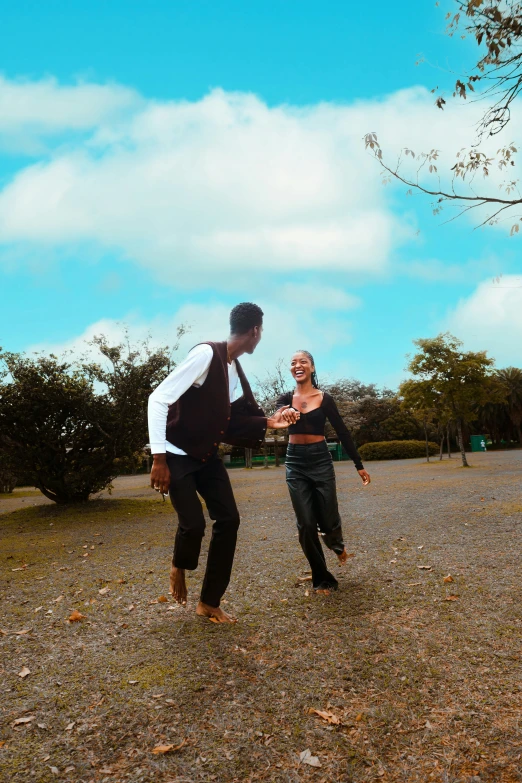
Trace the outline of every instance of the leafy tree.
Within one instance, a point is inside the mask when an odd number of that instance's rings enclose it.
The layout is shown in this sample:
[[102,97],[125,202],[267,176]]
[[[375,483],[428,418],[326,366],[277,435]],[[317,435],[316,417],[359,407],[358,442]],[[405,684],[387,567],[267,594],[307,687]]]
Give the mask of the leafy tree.
[[[417,154],[409,148],[403,149],[395,163],[388,162],[375,133],[365,135],[365,147],[374,154],[382,168],[384,183],[395,179],[407,186],[409,196],[415,191],[434,197],[433,210],[436,215],[449,203],[461,208],[461,214],[470,210],[484,208],[487,215],[480,225],[496,223],[504,211],[520,208],[522,201],[517,178],[513,173],[518,150],[513,143],[502,143],[495,154],[480,144],[505,129],[510,120],[513,106],[522,89],[522,2],[518,0],[456,0],[456,12],[447,14],[448,34],[452,36],[459,32],[463,33],[462,37],[473,36],[479,49],[478,59],[468,73],[460,75],[456,80],[453,97],[459,99],[483,100],[486,107],[477,128],[476,138],[472,138],[468,149],[460,150],[447,172],[439,172],[440,150],[434,149]],[[499,188],[496,183],[487,184],[487,179],[495,169],[505,174],[506,178]],[[511,213],[512,234],[519,232],[521,215]],[[442,110],[447,102],[436,87],[432,92],[438,92],[435,103]],[[410,160],[414,165],[413,171],[405,170],[405,162]],[[480,175],[485,182],[479,186],[476,180]]]
[[505,410],[507,416],[513,425],[516,431],[519,443],[522,447],[522,370],[514,367],[510,367],[496,371],[496,375],[499,381],[506,391]]
[[463,432],[464,423],[474,420],[477,415],[478,407],[488,402],[504,400],[505,393],[493,376],[493,360],[487,357],[486,352],[466,352],[462,350],[462,342],[448,333],[429,339],[421,339],[414,341],[420,350],[410,362],[408,368],[414,377],[426,385],[426,396],[428,400],[430,386],[433,401],[445,411],[451,414],[451,418],[456,422],[458,442],[461,453],[463,466],[468,467],[465,451]]
[[3,370],[0,385],[0,448],[7,453],[45,496],[60,504],[88,501],[89,495],[105,489],[119,473],[135,466],[140,459],[147,441],[147,399],[152,390],[172,368],[171,352],[166,348],[152,349],[146,341],[135,348],[127,340],[117,345],[111,345],[103,335],[91,343],[98,352],[98,360],[78,361],[53,355],[29,358],[23,354],[0,352],[0,360]]
[[285,362],[280,358],[276,363],[273,370],[267,371],[263,377],[255,377],[255,390],[256,398],[265,412],[275,410],[278,398],[283,394],[292,388],[293,382]]
[[0,493],[8,494],[12,493],[17,483],[19,472],[12,456],[8,451],[0,449]]
[[399,392],[402,397],[402,407],[413,414],[422,424],[425,436],[426,454],[426,461],[430,462],[430,455],[428,426],[433,424],[437,418],[437,410],[438,396],[430,382],[423,380],[422,381],[410,379],[401,384]]

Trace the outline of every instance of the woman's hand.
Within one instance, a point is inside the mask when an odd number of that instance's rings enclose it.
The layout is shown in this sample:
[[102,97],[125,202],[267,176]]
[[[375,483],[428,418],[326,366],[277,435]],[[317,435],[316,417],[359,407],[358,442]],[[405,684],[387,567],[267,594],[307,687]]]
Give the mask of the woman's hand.
[[274,429],[278,429],[287,428],[290,424],[294,424],[299,419],[300,413],[289,406],[283,406],[274,413],[273,416],[267,419],[267,428]]
[[366,486],[371,483],[371,479],[369,474],[366,470],[362,469],[363,470],[358,470],[358,474],[359,474],[363,482],[363,485]]
[[282,418],[290,424],[295,424],[299,420],[300,416],[300,412],[290,406],[285,406],[278,410],[281,414]]

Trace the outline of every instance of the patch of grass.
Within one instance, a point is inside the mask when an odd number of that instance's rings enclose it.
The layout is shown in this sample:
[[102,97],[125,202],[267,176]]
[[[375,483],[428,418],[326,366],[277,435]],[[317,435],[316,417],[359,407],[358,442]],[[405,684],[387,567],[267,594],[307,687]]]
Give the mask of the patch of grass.
[[65,524],[99,524],[103,522],[112,522],[130,515],[135,517],[159,514],[168,514],[172,515],[173,511],[170,502],[160,502],[155,496],[150,499],[105,499],[93,500],[83,504],[63,505],[50,505],[34,506],[4,514],[1,516],[2,527],[11,524],[49,522]]
[[38,489],[30,490],[15,490],[11,493],[0,493],[0,499],[16,499],[28,497],[42,497],[42,493]]

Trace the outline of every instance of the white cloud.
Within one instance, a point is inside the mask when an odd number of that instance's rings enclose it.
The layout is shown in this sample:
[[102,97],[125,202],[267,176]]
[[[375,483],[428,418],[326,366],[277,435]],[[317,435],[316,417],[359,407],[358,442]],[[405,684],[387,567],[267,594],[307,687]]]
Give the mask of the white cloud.
[[489,280],[483,281],[469,297],[461,299],[454,310],[449,314],[442,328],[451,332],[461,339],[469,350],[487,350],[489,356],[495,359],[497,367],[512,365],[522,367],[522,276],[509,275],[501,278],[499,284]]
[[[152,345],[175,345],[177,327],[182,324],[190,329],[182,338],[176,358],[180,360],[198,342],[209,340],[224,340],[228,335],[228,323],[230,307],[219,303],[187,303],[179,308],[170,318],[160,317],[147,322],[130,313],[123,320],[102,319],[88,326],[83,333],[59,344],[42,343],[31,346],[26,352],[42,352],[60,355],[67,350],[73,357],[97,354],[85,344],[101,333],[115,343],[121,341],[126,327],[132,343],[144,340],[150,335]],[[347,328],[339,329],[339,324],[335,317],[330,318],[310,307],[285,306],[284,302],[261,303],[264,313],[263,337],[253,356],[245,355],[241,361],[249,377],[261,376],[274,367],[278,359],[289,360],[294,351],[303,348],[310,351],[316,356],[319,365],[324,364],[324,358],[332,351],[344,351],[351,341],[351,336]]]
[[8,144],[11,149],[25,149],[28,144],[35,144],[40,137],[70,131],[77,131],[95,129],[107,123],[114,123],[124,115],[140,106],[144,100],[133,90],[116,84],[104,85],[85,83],[68,86],[60,85],[55,78],[49,78],[38,81],[9,80],[0,75],[0,140]]
[[[318,105],[303,109],[287,106],[270,108],[255,96],[214,91],[198,102],[136,104],[134,114],[124,122],[119,114],[112,124],[106,112],[88,139],[58,147],[52,156],[20,171],[0,194],[0,234],[5,244],[34,244],[43,251],[72,244],[96,243],[146,267],[166,282],[187,285],[202,284],[197,272],[212,274],[212,284],[224,286],[223,273],[240,270],[259,276],[259,271],[306,270],[327,267],[358,275],[379,274],[387,267],[390,251],[413,233],[408,224],[392,215],[374,163],[363,153],[361,136],[365,126],[353,122],[358,113],[349,107]],[[80,121],[71,109],[71,126]],[[61,116],[64,128],[68,117]]]
[[296,283],[290,282],[277,289],[276,294],[277,299],[281,300],[290,306],[302,309],[310,308],[314,310],[345,311],[354,309],[360,306],[361,300],[354,295],[345,291],[341,288],[325,285],[309,283]]
[[6,107],[0,128],[15,129],[21,138],[35,127],[49,131],[81,129],[89,134],[68,135],[66,146],[61,137],[52,153],[22,170],[0,191],[0,236],[9,259],[13,259],[13,246],[37,247],[43,261],[59,248],[98,247],[111,250],[125,260],[146,267],[157,280],[180,287],[234,288],[238,276],[251,282],[270,274],[333,270],[346,282],[386,275],[394,251],[415,234],[412,215],[399,210],[393,190],[381,187],[377,162],[364,151],[363,134],[373,129],[390,152],[407,144],[417,151],[447,144],[452,147],[446,161],[472,138],[476,107],[466,113],[450,107],[444,114],[433,108],[433,96],[423,88],[406,89],[379,100],[360,101],[351,105],[319,104],[302,108],[286,105],[271,108],[255,95],[215,90],[199,101],[149,102],[123,87],[85,84],[65,88],[52,81],[17,84],[0,80],[0,107]]

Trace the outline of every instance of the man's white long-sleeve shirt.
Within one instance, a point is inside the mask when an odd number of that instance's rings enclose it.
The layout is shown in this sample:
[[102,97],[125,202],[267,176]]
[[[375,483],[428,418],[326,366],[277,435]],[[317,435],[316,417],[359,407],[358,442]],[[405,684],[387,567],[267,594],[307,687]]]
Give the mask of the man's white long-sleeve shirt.
[[[207,344],[200,344],[191,350],[184,361],[175,368],[150,395],[148,405],[148,421],[150,446],[152,454],[160,454],[168,452],[186,456],[186,452],[174,445],[166,440],[166,429],[168,410],[169,406],[176,402],[191,386],[200,387],[206,380],[213,355],[212,347]],[[235,360],[228,367],[230,402],[234,401],[238,383],[238,376]]]

